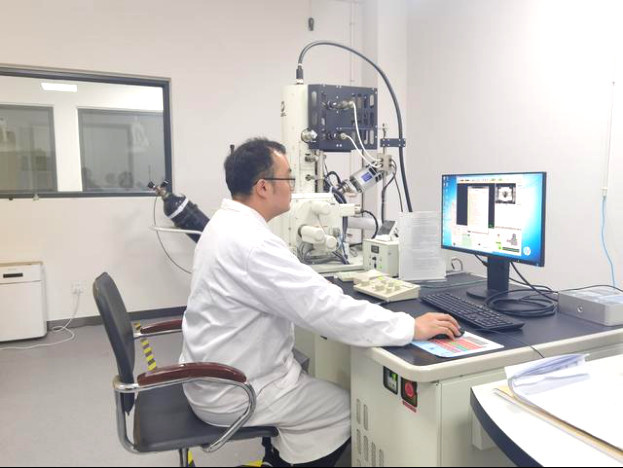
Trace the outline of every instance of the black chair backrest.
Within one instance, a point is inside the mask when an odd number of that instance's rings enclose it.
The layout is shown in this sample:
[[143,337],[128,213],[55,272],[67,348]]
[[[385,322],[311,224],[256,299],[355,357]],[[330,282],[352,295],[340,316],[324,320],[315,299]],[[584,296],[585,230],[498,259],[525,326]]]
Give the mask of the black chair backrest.
[[[96,304],[103,321],[105,329],[114,352],[120,377],[123,383],[134,383],[135,348],[132,327],[128,313],[115,282],[107,273],[102,273],[95,281],[93,285],[93,293]],[[133,407],[134,399],[134,394],[124,394],[122,398],[123,410],[129,413]]]

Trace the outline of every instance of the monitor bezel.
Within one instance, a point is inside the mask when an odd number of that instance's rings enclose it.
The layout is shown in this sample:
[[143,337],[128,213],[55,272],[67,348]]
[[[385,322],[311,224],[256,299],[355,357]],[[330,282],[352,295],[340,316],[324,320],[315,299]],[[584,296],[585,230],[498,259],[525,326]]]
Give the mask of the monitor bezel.
[[[471,173],[442,174],[441,181],[441,236],[440,243],[442,249],[451,250],[480,256],[493,257],[518,263],[541,267],[545,266],[545,242],[546,220],[546,204],[547,182],[547,172],[543,171],[524,171],[520,172],[493,172]],[[532,261],[491,253],[462,248],[447,246],[443,244],[444,220],[443,212],[444,202],[444,194],[443,185],[444,177],[466,177],[475,176],[498,175],[502,176],[509,175],[530,175],[533,174],[541,174],[543,178],[542,210],[541,223],[541,245],[540,258],[536,261]]]

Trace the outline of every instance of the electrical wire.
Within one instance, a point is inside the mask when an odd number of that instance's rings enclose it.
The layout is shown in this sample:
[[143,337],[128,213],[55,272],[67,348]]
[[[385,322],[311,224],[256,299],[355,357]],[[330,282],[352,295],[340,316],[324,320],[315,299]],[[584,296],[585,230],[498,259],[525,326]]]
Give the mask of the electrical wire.
[[367,151],[361,137],[361,134],[359,129],[358,120],[357,109],[356,105],[354,101],[350,101],[350,104],[353,110],[355,127],[356,129],[356,134],[362,150],[365,155],[372,161],[372,165],[377,168],[382,166],[382,161],[377,158],[372,157]]
[[390,162],[390,168],[394,168],[394,170],[390,179],[383,187],[381,191],[381,223],[385,222],[385,207],[386,191],[388,187],[394,180],[396,176],[397,170],[395,165],[392,160],[392,162]]
[[[324,179],[324,186],[325,190],[333,194],[337,201],[342,204],[346,204],[347,201],[343,194],[342,194],[336,190],[342,183],[342,181],[338,174],[334,171],[329,171],[325,160],[324,165],[325,174]],[[336,186],[332,183],[330,177],[331,175],[335,176],[338,185]]]
[[349,252],[350,256],[354,257],[358,257],[359,256],[359,252],[356,247],[363,245],[361,244],[363,243],[355,243],[349,245]]
[[[515,264],[511,262],[510,264],[511,266],[522,280],[523,280],[525,284],[537,293],[543,296],[548,300],[551,300],[541,292],[537,287],[532,285],[521,273],[518,269]],[[553,291],[548,287],[543,287],[550,291]]]
[[606,152],[606,160],[604,178],[602,189],[602,207],[601,214],[602,218],[601,229],[601,238],[602,246],[610,267],[612,286],[616,287],[616,283],[614,265],[606,245],[605,238],[606,214],[606,206],[608,190],[610,169],[610,164],[612,152],[612,139],[613,119],[616,99],[615,90],[616,82],[612,81],[612,87],[611,104],[609,113],[608,126],[608,136]]
[[[396,178],[394,178],[394,183],[395,183],[398,194],[401,212],[404,212],[402,196],[398,183]],[[412,211],[409,207],[409,212],[413,212]],[[407,198],[407,202],[409,205],[409,201]]]
[[[304,83],[303,60],[305,55],[311,48],[322,45],[337,47],[348,51],[360,57],[372,66],[379,73],[386,85],[391,96],[395,108],[398,127],[398,136],[400,141],[404,141],[403,123],[399,104],[393,88],[389,80],[386,75],[380,67],[361,53],[352,48],[336,42],[328,41],[315,41],[305,46],[302,50],[299,56],[296,74],[297,83]],[[407,182],[403,146],[398,147],[399,152],[401,176],[403,184],[408,211],[412,212],[411,200]]]
[[481,284],[487,281],[485,280],[477,280],[473,281],[460,283],[449,284],[445,283],[442,285],[430,285],[419,283],[420,287],[426,289],[447,289],[450,287],[456,287],[473,285],[480,284]]
[[[598,284],[576,288],[566,289],[558,291],[551,290],[551,288],[547,291],[543,292],[543,294],[553,294],[558,295],[562,292],[577,291],[588,289],[601,287],[610,288],[622,293],[623,293],[623,289],[618,288],[608,284]],[[526,297],[534,297],[538,295],[534,294]],[[556,301],[559,299],[550,299]]]
[[[545,285],[531,285],[537,288],[543,289],[545,290],[550,292],[548,293],[558,293],[551,288]],[[509,280],[518,284],[520,284],[526,286],[531,286],[528,282],[515,279],[511,277],[510,276]],[[487,262],[481,259],[479,255],[474,254],[474,256],[484,265],[482,266],[488,267],[488,266]],[[513,268],[517,271],[514,265],[513,264]]]
[[605,240],[606,213],[606,199],[605,195],[602,199],[602,207],[601,214],[602,218],[601,229],[601,240],[603,249],[608,261],[610,268],[612,284],[613,287],[616,287],[615,273],[614,266],[613,262],[609,253]]
[[545,357],[535,346],[528,343],[522,340],[511,335],[508,331],[504,332],[499,332],[501,331],[486,329],[487,333],[494,333],[499,334],[509,339],[520,343],[529,347],[538,354],[541,358],[545,358]]
[[379,228],[379,224],[378,220],[375,215],[371,212],[367,210],[361,210],[362,215],[364,213],[365,213],[371,216],[373,219],[375,223],[375,231],[372,237],[373,238],[375,238],[377,236]]
[[[187,273],[192,275],[192,272],[184,268],[177,263],[170,255],[166,249],[163,243],[159,231],[155,230],[160,245],[163,251],[169,260],[176,266],[181,270]],[[155,227],[157,227],[156,214],[156,209],[158,197],[154,197],[153,214],[153,222]]]
[[0,348],[0,351],[11,350],[28,350],[45,347],[50,347],[62,344],[71,341],[75,339],[75,333],[71,330],[68,327],[75,318],[78,312],[80,303],[80,299],[82,292],[75,292],[76,300],[73,312],[70,318],[65,325],[53,327],[50,331],[53,333],[59,333],[63,331],[68,332],[70,336],[63,340],[57,342],[51,343],[44,343],[30,346],[16,347],[18,346],[4,347]]
[[560,290],[560,292],[575,291],[593,288],[600,287],[606,287],[611,288],[623,293],[623,289],[607,284],[596,284],[598,285],[594,285],[577,288]]
[[[464,271],[464,265],[462,260],[457,257],[452,257],[450,260],[450,265],[451,265],[453,269],[452,272],[456,273],[460,273]],[[454,262],[458,262],[460,265],[460,269],[455,269],[454,264]]]
[[[519,298],[511,298],[510,295],[521,293],[525,294],[530,291],[525,289],[501,291],[489,297],[485,300],[485,305],[490,308],[507,315],[522,317],[542,317],[554,315],[556,312],[558,299],[550,296],[557,295],[561,292],[575,291],[599,287],[607,287],[623,293],[623,289],[607,284],[599,284],[557,291],[545,285],[534,285],[525,278],[512,261],[510,264],[523,281],[521,281],[510,278],[511,281],[527,286],[535,293],[525,295]],[[483,261],[478,255],[474,255],[483,265],[487,266],[487,262]],[[523,305],[526,306],[517,310],[517,305]]]
[[322,264],[329,263],[335,260],[335,258],[346,264],[348,263],[347,259],[338,251],[334,251],[328,254],[318,255],[314,256],[310,255],[313,250],[313,246],[310,245],[311,249],[304,253],[300,259],[304,263],[310,265]]
[[[527,290],[508,290],[501,291],[486,298],[485,305],[490,308],[506,315],[521,317],[542,317],[554,315],[556,312],[556,302],[539,292],[541,298],[537,298],[532,295],[528,295],[518,298],[512,298],[511,295],[521,293],[525,294]],[[516,306],[522,306],[520,309]]]
[[342,136],[347,139],[352,143],[353,147],[366,164],[367,165],[371,165],[375,167],[377,163],[366,158],[355,142],[352,137],[351,137],[345,133],[341,133]]
[[[534,287],[539,289],[542,290],[542,293],[547,294],[557,293],[557,291],[555,291],[548,286],[544,285],[533,285]],[[509,280],[513,282],[524,286],[528,286],[528,284],[520,280],[510,277]]]
[[[516,290],[510,290],[501,291],[486,298],[484,302],[486,306],[501,313],[512,316],[523,317],[542,317],[555,315],[557,307],[557,301],[546,295],[554,293],[552,289],[546,286],[536,286],[531,284],[520,272],[513,262],[509,263],[523,281],[512,280],[527,286],[537,294],[526,294],[529,291],[524,289]],[[483,260],[478,255],[474,255],[483,265],[488,266],[488,263]],[[516,294],[525,294],[522,297],[510,297]]]
[[309,248],[308,251],[309,253],[309,250],[313,249],[313,245],[303,242],[297,247],[297,256],[301,262],[304,262],[305,256],[307,252],[304,252],[305,248]]
[[338,202],[342,204],[346,204],[347,202],[347,201],[344,195],[341,193],[337,191],[333,191],[334,196],[337,200]]
[[[334,171],[328,171],[325,176],[325,179],[328,179],[330,184],[330,178],[328,178],[332,175],[334,175],[336,178],[338,186],[342,183],[342,181],[338,174]],[[326,169],[326,164],[325,167]],[[331,183],[330,185],[332,185]]]
[[[576,291],[600,287],[604,287],[613,289],[623,293],[623,289],[617,287],[610,284],[597,284],[575,288],[570,288],[557,291],[545,285],[532,285],[533,287],[541,289],[537,295],[548,294],[558,294],[561,292]],[[527,286],[530,285],[525,281],[521,281],[511,278],[510,277],[510,281]],[[484,266],[488,266],[487,265],[486,261],[482,260],[479,255],[474,255]],[[517,272],[518,271],[515,266],[514,268]],[[525,280],[525,278],[521,277]]]
[[325,229],[323,225],[322,220],[320,214],[316,214],[316,216],[317,218],[321,229],[325,235],[325,236],[329,236],[329,235]]

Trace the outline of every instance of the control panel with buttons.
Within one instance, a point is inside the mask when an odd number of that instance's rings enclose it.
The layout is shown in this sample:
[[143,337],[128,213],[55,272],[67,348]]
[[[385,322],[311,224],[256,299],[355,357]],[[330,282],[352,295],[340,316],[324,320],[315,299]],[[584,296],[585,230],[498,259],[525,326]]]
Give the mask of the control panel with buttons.
[[364,269],[374,269],[385,273],[389,276],[398,276],[399,272],[399,240],[380,240],[376,238],[374,239],[365,239],[363,242],[363,263]]

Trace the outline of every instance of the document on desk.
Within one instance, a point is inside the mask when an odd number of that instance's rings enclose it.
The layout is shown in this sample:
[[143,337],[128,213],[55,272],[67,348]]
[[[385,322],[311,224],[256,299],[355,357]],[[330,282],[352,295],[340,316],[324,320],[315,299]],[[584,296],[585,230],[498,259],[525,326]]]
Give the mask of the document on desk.
[[590,369],[585,362],[585,355],[567,355],[543,359],[534,362],[506,368],[509,386],[514,397],[527,404],[598,440],[623,455],[623,369]]
[[414,341],[411,343],[415,346],[439,357],[448,358],[458,357],[488,351],[503,348],[503,345],[494,342],[465,331],[464,335],[456,339],[437,339],[425,341]]

